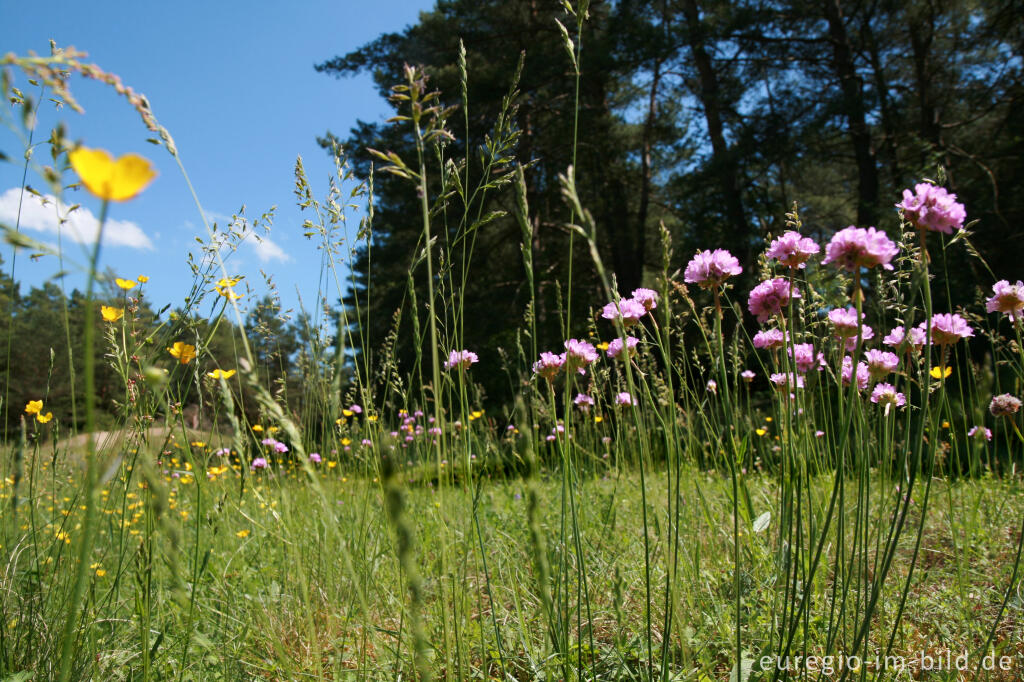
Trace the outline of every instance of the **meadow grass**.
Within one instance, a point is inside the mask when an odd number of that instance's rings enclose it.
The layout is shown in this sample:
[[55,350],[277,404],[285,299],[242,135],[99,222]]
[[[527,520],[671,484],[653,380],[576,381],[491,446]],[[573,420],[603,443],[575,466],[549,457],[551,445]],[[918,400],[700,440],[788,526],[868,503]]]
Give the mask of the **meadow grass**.
[[[417,68],[394,91],[416,144],[416,160],[375,152],[421,199],[422,234],[408,279],[414,367],[396,361],[396,336],[367,341],[360,299],[342,310],[333,336],[314,330],[296,383],[302,412],[254,359],[233,278],[220,254],[243,230],[212,226],[192,269],[189,308],[145,327],[127,292],[121,308],[92,294],[101,261],[98,241],[88,269],[87,308],[104,325],[101,339],[87,323],[85,345],[99,344],[126,388],[115,439],[94,438],[93,354],[86,352],[85,438],[46,414],[46,395],[27,407],[20,434],[3,451],[0,671],[10,679],[658,679],[662,680],[901,679],[914,674],[946,679],[1019,679],[1024,662],[1019,575],[1024,509],[1020,413],[991,402],[994,395],[1022,393],[1021,292],[1008,294],[995,309],[934,310],[932,276],[954,249],[975,258],[968,229],[936,233],[904,205],[897,236],[843,230],[803,269],[772,251],[742,266],[725,251],[701,252],[679,273],[670,234],[661,231],[662,266],[646,287],[623,297],[603,265],[597,227],[579,198],[571,166],[561,178],[570,235],[590,260],[569,264],[568,297],[574,268],[592,270],[603,292],[589,321],[562,319],[565,339],[549,351],[538,345],[527,167],[513,163],[515,79],[479,164],[459,157],[449,117]],[[485,411],[474,377],[473,339],[464,337],[462,302],[478,229],[486,229],[490,197],[503,190],[515,193],[530,303],[503,368],[518,391],[500,413]],[[320,278],[342,296],[356,248],[374,251],[372,177],[343,192],[354,177],[338,149],[337,176],[319,200],[298,162],[295,194],[310,218],[302,229],[323,247]],[[45,58],[3,58],[70,103],[62,70],[121,84],[69,52]],[[101,221],[121,197],[72,156],[75,173],[102,202]],[[206,432],[190,431],[180,405],[196,390],[213,409]],[[229,327],[237,344],[230,368],[209,351],[215,333]],[[968,670],[920,670],[946,650],[968,654]],[[176,160],[174,141],[131,91],[128,98]],[[728,280],[743,268],[756,272],[767,288],[738,293]],[[357,235],[347,234],[345,212],[352,201],[367,208]],[[805,657],[858,656],[861,665],[822,664],[810,669]],[[743,323],[746,307],[764,326],[755,337]],[[577,75],[584,53],[564,34]],[[11,226],[10,242],[44,250]],[[794,206],[786,227],[801,232],[801,212]],[[905,657],[906,667],[875,664],[889,656]],[[986,653],[1010,666],[984,670]],[[971,334],[988,356],[967,352]],[[464,59],[462,109],[469,117]],[[55,160],[69,147],[54,137]]]

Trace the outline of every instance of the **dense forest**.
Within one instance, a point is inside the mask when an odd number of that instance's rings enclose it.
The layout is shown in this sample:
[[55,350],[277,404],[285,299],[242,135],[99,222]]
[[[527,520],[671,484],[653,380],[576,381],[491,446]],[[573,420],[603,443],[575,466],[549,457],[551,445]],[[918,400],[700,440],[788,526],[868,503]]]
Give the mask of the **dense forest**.
[[[562,338],[557,311],[569,309],[576,334],[587,327],[588,313],[601,298],[592,266],[579,240],[569,251],[571,211],[563,200],[557,176],[573,164],[583,205],[594,216],[607,263],[624,294],[651,280],[663,267],[662,224],[669,235],[671,273],[700,248],[726,247],[746,262],[784,229],[785,214],[797,203],[805,231],[820,238],[852,224],[898,232],[897,204],[903,190],[927,178],[942,182],[967,206],[974,244],[991,271],[978,259],[942,263],[939,291],[953,292],[949,306],[975,299],[975,282],[1021,276],[1024,196],[1016,190],[1024,181],[1024,6],[1017,0],[972,2],[857,0],[711,2],[707,0],[592,1],[578,17],[560,3],[531,0],[441,0],[414,25],[315,66],[329,76],[371,73],[384,98],[404,79],[404,65],[420,65],[440,99],[444,127],[452,137],[432,166],[434,190],[445,164],[459,169],[463,209],[435,209],[437,279],[463,295],[446,335],[481,353],[483,368],[475,373],[494,397],[507,395],[509,380],[492,366],[519,343],[530,298],[523,273],[514,174],[523,165],[533,244],[538,344]],[[416,363],[409,303],[426,301],[419,198],[404,177],[375,173],[373,237],[358,251],[353,289],[345,303],[364,327],[362,352],[376,353],[393,333],[398,359],[411,372]],[[328,132],[320,140],[327,149],[344,148],[363,177],[383,164],[368,149],[392,152],[404,160],[417,158],[412,126],[401,122],[361,123],[344,138]],[[396,114],[407,114],[405,99],[391,97]]]

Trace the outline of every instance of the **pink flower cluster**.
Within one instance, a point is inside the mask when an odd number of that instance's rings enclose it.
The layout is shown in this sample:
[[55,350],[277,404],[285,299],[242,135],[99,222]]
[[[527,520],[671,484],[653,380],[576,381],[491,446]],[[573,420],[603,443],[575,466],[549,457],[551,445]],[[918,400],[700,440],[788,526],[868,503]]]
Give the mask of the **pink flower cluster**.
[[891,260],[898,254],[899,250],[895,244],[883,231],[877,230],[873,227],[861,228],[850,226],[836,233],[832,238],[826,248],[826,256],[822,264],[833,264],[852,273],[861,267],[870,268],[880,265],[887,270],[892,270]]
[[471,351],[465,350],[458,351],[452,350],[447,361],[444,364],[444,369],[448,370],[457,369],[463,370],[478,362],[478,358],[477,354]]
[[776,259],[784,266],[789,268],[804,269],[810,257],[819,253],[820,249],[819,245],[811,239],[803,236],[794,231],[788,231],[780,237],[772,241],[765,254],[768,259]]
[[624,326],[628,327],[636,323],[647,313],[657,307],[658,293],[653,290],[645,288],[638,288],[632,292],[632,296],[628,299],[624,298],[606,304],[602,309],[602,318],[614,321],[621,318]]
[[954,230],[963,229],[963,224],[966,217],[965,207],[956,201],[956,195],[948,192],[945,188],[926,183],[915,184],[915,190],[913,195],[908,188],[903,191],[903,201],[895,205],[902,210],[906,219],[919,229],[941,232],[945,234],[952,234]]
[[993,296],[986,301],[986,312],[1000,312],[1006,314],[1009,318],[1011,323],[1015,323],[1019,320],[1024,318],[1024,282],[1018,280],[1015,284],[1011,284],[1006,280],[1000,280],[993,285]]
[[784,307],[788,305],[791,299],[800,298],[799,292],[791,287],[789,282],[782,278],[776,278],[759,283],[750,293],[748,300],[748,310],[755,315],[760,323],[765,323],[772,317],[782,313]]
[[684,282],[696,284],[702,288],[709,289],[721,286],[728,277],[741,274],[742,268],[737,260],[729,251],[722,249],[717,249],[713,251],[699,251],[689,262],[684,271]]

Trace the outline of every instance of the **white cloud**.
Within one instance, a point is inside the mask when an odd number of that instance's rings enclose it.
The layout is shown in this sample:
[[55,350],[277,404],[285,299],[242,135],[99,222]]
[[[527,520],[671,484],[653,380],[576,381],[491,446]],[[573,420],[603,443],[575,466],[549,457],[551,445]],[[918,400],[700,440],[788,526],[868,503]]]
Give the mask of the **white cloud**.
[[[268,237],[260,234],[249,226],[248,221],[243,219],[236,221],[226,214],[205,210],[206,217],[210,224],[217,223],[219,230],[216,237],[221,242],[222,256],[228,247],[228,242],[233,241],[238,245],[245,244],[256,256],[260,263],[265,264],[275,260],[284,263],[293,261],[293,257],[279,245]],[[233,230],[237,241],[230,239],[227,230]]]
[[[62,202],[55,207],[56,198],[52,195],[45,195],[46,203],[34,194],[25,191],[21,211],[20,228],[51,234],[58,233],[58,210],[61,215],[66,215],[66,207]],[[122,246],[136,249],[153,250],[155,246],[139,225],[134,222],[107,218],[102,237],[104,246]],[[78,243],[91,244],[95,241],[99,225],[97,217],[88,209],[80,206],[68,216],[61,228],[64,236]],[[18,207],[23,191],[19,188],[10,188],[0,195],[0,221],[12,228],[18,220]]]
[[277,244],[268,238],[259,236],[254,231],[249,231],[244,238],[248,243],[261,263],[266,263],[276,260],[282,262],[289,262],[293,258]]

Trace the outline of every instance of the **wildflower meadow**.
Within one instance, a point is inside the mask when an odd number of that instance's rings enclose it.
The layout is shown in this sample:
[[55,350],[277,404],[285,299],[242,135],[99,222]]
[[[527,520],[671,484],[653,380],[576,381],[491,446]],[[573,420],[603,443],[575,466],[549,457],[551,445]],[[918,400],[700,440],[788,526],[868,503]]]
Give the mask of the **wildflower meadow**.
[[[415,141],[410,155],[374,148],[371,173],[359,175],[341,144],[330,147],[337,175],[321,186],[297,162],[293,178],[305,236],[320,248],[321,300],[345,302],[303,332],[283,373],[280,326],[248,314],[256,285],[224,261],[241,228],[207,219],[174,139],[144,96],[72,48],[48,54],[2,56],[6,124],[28,132],[33,86],[77,117],[73,86],[82,78],[100,82],[139,114],[141,135],[153,143],[119,155],[67,138],[62,129],[34,133],[47,143],[24,161],[49,182],[48,191],[94,207],[98,227],[84,261],[59,261],[82,275],[86,286],[59,313],[58,345],[32,351],[49,356],[51,370],[25,402],[3,406],[13,417],[0,453],[0,680],[469,680],[1007,680],[1023,680],[1024,416],[1024,272],[997,278],[971,240],[987,227],[952,190],[942,165],[884,201],[887,225],[807,225],[799,197],[764,238],[742,246],[723,237],[684,251],[662,223],[655,248],[658,262],[636,286],[621,286],[581,187],[588,180],[570,163],[557,175],[569,267],[554,287],[536,266],[540,224],[528,190],[535,170],[514,120],[515,73],[486,143],[469,150],[459,142],[475,72],[459,58],[460,107],[446,107],[423,69],[408,64],[390,92],[399,114],[387,124]],[[191,283],[173,311],[147,298],[151,275],[107,269],[101,244],[122,208],[168,178],[150,163],[157,153],[174,158],[205,234],[186,261]],[[418,231],[401,305],[385,311],[387,334],[372,336],[373,282],[358,278],[352,261],[378,258],[375,232],[388,215],[374,191],[385,176],[415,202]],[[475,339],[464,301],[478,281],[476,238],[489,229],[491,200],[508,198],[501,216],[519,232],[507,245],[525,301],[514,317],[494,313],[502,351]],[[555,33],[577,88],[586,88],[585,7]],[[4,223],[6,241],[20,253],[65,259],[62,249]],[[956,297],[948,290],[950,262],[972,262],[976,290]],[[501,397],[481,385],[484,372],[505,383]]]

